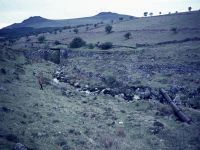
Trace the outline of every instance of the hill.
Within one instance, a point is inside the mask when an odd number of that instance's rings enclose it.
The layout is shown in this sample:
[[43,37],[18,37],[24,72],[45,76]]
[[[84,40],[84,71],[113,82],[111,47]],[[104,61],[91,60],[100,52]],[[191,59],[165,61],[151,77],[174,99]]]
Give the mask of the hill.
[[45,32],[52,32],[56,30],[59,30],[63,28],[73,28],[83,26],[87,26],[97,24],[106,24],[112,22],[110,21],[116,22],[120,20],[118,19],[122,19],[126,20],[135,18],[135,17],[127,15],[125,15],[109,12],[102,12],[94,16],[82,18],[70,19],[52,20],[40,17],[41,16],[37,16],[31,17],[27,19],[20,23],[15,23],[11,25],[0,30],[0,40],[10,39],[17,38],[21,37],[21,36],[44,33]]
[[89,24],[93,24],[102,22],[106,23],[110,23],[111,20],[115,20],[114,21],[121,19],[119,18],[122,18],[126,20],[133,16],[119,14],[110,12],[102,12],[94,16],[90,17],[80,18],[70,19],[52,20],[40,17],[40,16],[31,17],[23,21],[22,23],[14,24],[5,28],[9,29],[25,27],[39,28],[54,27],[74,26],[81,25]]

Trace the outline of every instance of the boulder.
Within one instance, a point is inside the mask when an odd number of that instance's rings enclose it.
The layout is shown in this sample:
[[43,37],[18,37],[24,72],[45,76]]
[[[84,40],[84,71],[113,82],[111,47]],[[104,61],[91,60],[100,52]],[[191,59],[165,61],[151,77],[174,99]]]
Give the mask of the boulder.
[[137,88],[135,92],[135,94],[142,98],[143,99],[149,99],[151,95],[151,89],[148,87],[139,87],[141,88]]

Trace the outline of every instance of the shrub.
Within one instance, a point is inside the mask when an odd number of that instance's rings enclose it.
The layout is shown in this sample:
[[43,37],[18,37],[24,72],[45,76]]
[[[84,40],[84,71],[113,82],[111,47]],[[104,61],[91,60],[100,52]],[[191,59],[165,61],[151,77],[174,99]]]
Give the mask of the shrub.
[[77,34],[79,31],[76,27],[73,31],[73,32]]
[[40,43],[44,43],[45,39],[45,36],[42,36],[38,37],[39,44]]
[[103,50],[107,50],[112,48],[113,46],[114,45],[110,42],[106,42],[99,45],[99,47]]
[[144,12],[144,16],[147,17],[148,13],[149,12]]
[[108,34],[112,32],[112,26],[108,25],[105,27],[105,32]]
[[63,29],[71,29],[71,26],[64,26]]
[[175,35],[178,31],[176,27],[174,27],[170,29]]
[[149,13],[150,16],[154,16],[153,15],[152,11],[151,13]]
[[192,9],[192,7],[188,7],[188,11],[191,11]]
[[53,43],[56,45],[62,44],[57,40]]
[[129,19],[132,20],[133,18],[133,16],[130,16]]
[[125,18],[122,17],[120,17],[119,20],[121,21]]
[[94,49],[95,46],[93,46],[95,45],[91,43],[87,45],[89,49]]
[[83,46],[85,46],[86,42],[81,38],[79,37],[77,37],[73,39],[70,43],[70,48],[79,48]]
[[95,42],[95,46],[100,48],[100,44],[99,40],[96,44]]
[[131,35],[131,34],[132,33],[128,32],[123,36],[127,39],[130,39]]

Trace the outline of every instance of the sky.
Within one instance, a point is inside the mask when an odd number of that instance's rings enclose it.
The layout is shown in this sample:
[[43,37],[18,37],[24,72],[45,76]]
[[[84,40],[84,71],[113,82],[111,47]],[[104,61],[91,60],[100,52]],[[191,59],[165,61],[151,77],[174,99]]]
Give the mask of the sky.
[[92,16],[97,14],[101,12],[113,12],[135,16],[139,17],[142,16],[144,12],[153,12],[155,16],[160,12],[165,13],[178,11],[179,12],[187,11],[189,6],[191,6],[193,10],[200,10],[200,0],[0,0],[0,28],[7,26],[14,23],[19,23],[28,18],[32,16],[41,16],[45,18],[52,19],[64,19],[84,17]]

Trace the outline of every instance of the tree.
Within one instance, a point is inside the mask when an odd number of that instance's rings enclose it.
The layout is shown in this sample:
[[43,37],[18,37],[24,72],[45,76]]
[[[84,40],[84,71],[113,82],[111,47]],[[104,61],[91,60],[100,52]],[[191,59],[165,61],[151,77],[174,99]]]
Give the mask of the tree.
[[62,44],[57,40],[53,43],[56,45]]
[[69,45],[71,49],[72,48],[79,48],[86,45],[86,43],[82,38],[78,37],[75,38],[71,41]]
[[159,12],[159,15],[163,14],[161,13],[163,12]]
[[188,11],[191,11],[192,9],[191,5],[189,8],[188,6]]
[[45,40],[45,36],[40,36],[39,38],[38,36],[38,41],[39,43],[43,43]]
[[130,39],[131,35],[131,34],[132,33],[128,32],[123,36],[127,39]]
[[144,12],[144,16],[147,17],[148,13],[149,12]]
[[119,20],[121,21],[125,18],[122,17],[120,17]]
[[76,35],[79,31],[76,27],[73,31]]
[[112,48],[113,46],[112,42],[104,42],[106,43],[101,43],[103,44],[99,45],[99,49],[100,48],[103,50],[107,50]]
[[152,11],[151,13],[149,13],[150,16],[154,16],[153,15]]
[[129,19],[132,20],[133,18],[133,16],[130,16]]
[[108,34],[112,32],[112,26],[108,25],[105,27],[105,32]]

